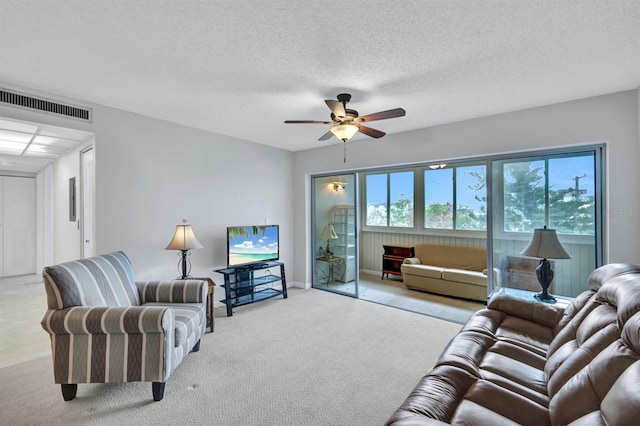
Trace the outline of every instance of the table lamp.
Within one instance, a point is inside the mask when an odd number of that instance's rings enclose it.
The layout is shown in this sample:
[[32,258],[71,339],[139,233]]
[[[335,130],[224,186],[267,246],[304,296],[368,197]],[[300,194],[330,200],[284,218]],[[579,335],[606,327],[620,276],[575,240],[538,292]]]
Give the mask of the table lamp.
[[331,259],[332,255],[330,243],[330,240],[334,239],[338,239],[338,237],[336,233],[332,224],[328,223],[323,229],[321,233],[320,232],[320,237],[321,239],[325,239],[327,240],[326,251],[326,257]]
[[527,246],[521,253],[522,255],[541,259],[536,271],[536,276],[543,291],[533,296],[538,300],[548,303],[555,303],[555,298],[547,292],[554,276],[554,272],[551,268],[550,262],[546,259],[570,259],[571,257],[564,249],[558,239],[555,229],[548,229],[545,225],[544,228],[539,228],[535,229],[531,240]]
[[188,261],[187,258],[189,250],[194,249],[203,248],[203,246],[196,238],[191,225],[187,224],[187,220],[183,218],[183,224],[177,226],[173,239],[165,249],[168,250],[177,250],[181,251],[181,264],[182,274],[181,279],[186,279],[189,277],[190,267],[190,261],[188,268],[187,265]]

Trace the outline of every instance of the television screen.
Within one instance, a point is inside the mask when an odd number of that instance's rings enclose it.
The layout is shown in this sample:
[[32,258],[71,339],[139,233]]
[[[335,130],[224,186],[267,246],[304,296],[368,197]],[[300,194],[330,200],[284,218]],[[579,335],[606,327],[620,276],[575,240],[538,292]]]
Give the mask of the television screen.
[[279,260],[279,225],[262,225],[260,226],[240,226],[227,228],[227,263],[229,267],[274,260]]

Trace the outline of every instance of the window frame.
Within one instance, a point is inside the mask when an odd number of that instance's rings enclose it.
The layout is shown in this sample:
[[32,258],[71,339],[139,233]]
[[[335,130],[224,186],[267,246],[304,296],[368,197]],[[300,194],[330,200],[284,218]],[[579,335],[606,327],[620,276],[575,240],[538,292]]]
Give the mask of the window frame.
[[[363,188],[361,201],[363,206],[361,218],[361,226],[363,230],[385,231],[394,230],[409,230],[414,231],[416,227],[416,167],[406,168],[381,169],[362,173],[361,184]],[[413,175],[413,225],[405,227],[397,226],[390,226],[391,214],[391,175],[397,173],[404,173],[410,171]],[[374,175],[386,175],[386,225],[367,225],[367,212],[368,208],[367,199],[367,177]]]
[[[458,169],[468,167],[481,166],[485,168],[485,177],[489,169],[487,161],[475,161],[466,161],[454,162],[443,167],[434,168],[430,165],[420,167],[420,177],[422,200],[422,220],[420,223],[420,228],[423,232],[428,233],[442,231],[455,232],[455,235],[465,236],[486,234],[488,225],[488,198],[487,189],[488,179],[485,179],[485,199],[486,219],[485,230],[457,229],[458,202]],[[426,202],[424,197],[426,190],[426,184],[424,179],[426,171],[437,170],[443,169],[452,169],[452,226],[451,228],[430,228],[425,226],[425,222],[424,213],[426,209]]]
[[[606,256],[605,249],[606,233],[605,219],[606,184],[605,180],[606,152],[606,142],[600,142],[591,144],[565,147],[497,154],[481,157],[451,160],[442,160],[435,162],[420,162],[408,167],[407,165],[382,167],[360,170],[358,174],[361,188],[360,195],[360,204],[365,207],[359,218],[362,232],[382,232],[389,233],[427,235],[439,237],[489,238],[492,232],[495,237],[509,237],[519,240],[527,240],[531,237],[526,234],[514,232],[506,233],[501,229],[494,229],[493,223],[498,215],[504,220],[502,203],[496,204],[493,195],[489,189],[496,185],[502,185],[498,192],[503,191],[502,181],[498,182],[494,178],[493,162],[498,161],[538,158],[560,155],[578,154],[582,152],[594,152],[595,172],[594,178],[595,184],[595,236],[584,235],[564,234],[569,242],[584,243],[590,238],[596,238],[596,250],[597,264],[602,265]],[[424,223],[424,185],[421,170],[443,163],[462,166],[476,164],[485,164],[487,168],[487,231],[425,228],[420,225]],[[366,176],[370,174],[380,174],[408,170],[414,170],[414,227],[395,227],[366,225]]]
[[[492,199],[492,215],[493,224],[500,224],[492,230],[495,237],[503,239],[521,240],[530,241],[532,231],[505,231],[504,204],[504,165],[513,162],[525,162],[544,161],[545,165],[543,174],[545,195],[544,196],[544,216],[545,226],[549,226],[550,213],[549,192],[549,174],[548,161],[554,159],[579,156],[583,154],[593,155],[594,167],[594,234],[576,234],[560,233],[565,241],[576,244],[584,244],[599,236],[600,241],[604,241],[602,221],[604,217],[603,197],[604,193],[603,171],[604,165],[604,145],[597,145],[545,151],[525,152],[499,158],[491,159],[493,169],[497,168],[494,163],[498,161],[502,162],[502,167],[498,167],[500,179],[496,179],[497,171],[492,169],[492,182],[494,189],[494,194],[500,194],[497,200]],[[603,259],[603,247],[596,248],[596,252],[599,259]]]

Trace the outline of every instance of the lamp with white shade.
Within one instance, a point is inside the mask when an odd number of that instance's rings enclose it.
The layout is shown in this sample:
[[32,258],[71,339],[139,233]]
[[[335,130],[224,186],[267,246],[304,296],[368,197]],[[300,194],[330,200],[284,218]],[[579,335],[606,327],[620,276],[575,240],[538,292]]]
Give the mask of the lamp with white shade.
[[541,259],[536,271],[537,278],[542,289],[541,293],[535,295],[535,299],[548,303],[555,303],[555,299],[552,295],[548,293],[548,289],[554,277],[554,273],[548,259],[571,259],[571,257],[564,249],[559,241],[555,230],[545,227],[535,229],[531,240],[521,253],[522,255]]
[[325,239],[327,240],[326,251],[326,257],[331,259],[332,255],[330,243],[330,240],[334,239],[338,239],[338,237],[332,224],[328,223],[323,229],[321,233],[320,232],[320,237],[321,239]]
[[187,259],[189,250],[203,248],[203,246],[196,238],[191,225],[187,224],[186,219],[183,219],[183,225],[177,225],[175,233],[170,243],[165,249],[168,250],[177,250],[181,251],[181,265],[182,275],[180,279],[185,279],[189,278],[190,264]]

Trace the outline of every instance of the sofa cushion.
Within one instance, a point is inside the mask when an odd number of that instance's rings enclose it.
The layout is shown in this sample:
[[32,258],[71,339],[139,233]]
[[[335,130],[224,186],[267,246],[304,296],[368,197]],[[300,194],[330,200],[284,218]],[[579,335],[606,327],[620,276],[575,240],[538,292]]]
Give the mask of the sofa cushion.
[[442,273],[442,279],[449,281],[453,281],[476,285],[487,287],[487,276],[480,272],[458,269],[444,269]]
[[480,272],[487,268],[487,258],[486,249],[473,247],[455,246],[431,244],[416,244],[414,248],[415,256],[421,260],[422,264],[438,266],[445,268],[454,268]]
[[442,277],[443,268],[442,267],[426,265],[418,264],[404,264],[400,267],[403,274],[407,274],[426,277],[441,279]]

